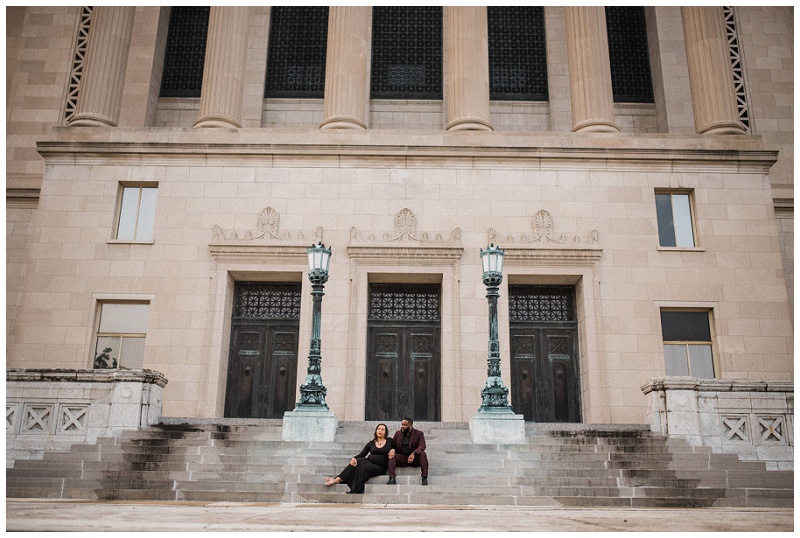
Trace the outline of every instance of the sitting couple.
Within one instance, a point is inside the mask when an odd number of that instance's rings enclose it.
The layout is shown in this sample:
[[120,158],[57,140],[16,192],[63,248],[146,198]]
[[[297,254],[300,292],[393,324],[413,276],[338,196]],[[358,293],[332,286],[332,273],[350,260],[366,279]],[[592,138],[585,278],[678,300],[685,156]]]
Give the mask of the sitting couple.
[[347,493],[364,493],[364,485],[372,477],[382,475],[389,471],[389,480],[387,484],[396,484],[395,472],[397,466],[421,467],[422,485],[427,485],[428,465],[427,457],[425,452],[426,446],[423,432],[413,428],[413,418],[404,418],[401,423],[401,428],[395,433],[393,438],[388,438],[388,427],[384,424],[379,424],[376,428],[373,440],[367,443],[359,454],[351,458],[350,462],[339,475],[333,478],[326,478],[325,486],[330,486],[341,483],[345,483],[351,488]]

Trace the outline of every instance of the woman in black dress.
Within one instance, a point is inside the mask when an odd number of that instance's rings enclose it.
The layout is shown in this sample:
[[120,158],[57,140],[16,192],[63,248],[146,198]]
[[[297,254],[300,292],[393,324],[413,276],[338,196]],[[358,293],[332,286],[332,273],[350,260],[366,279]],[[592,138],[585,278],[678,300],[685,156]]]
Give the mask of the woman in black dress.
[[389,452],[394,448],[393,438],[388,437],[388,427],[384,424],[379,424],[376,428],[373,440],[367,443],[359,454],[353,457],[350,462],[339,475],[334,478],[326,478],[325,486],[330,486],[341,483],[346,483],[350,488],[349,494],[364,494],[365,484],[370,478],[386,474],[388,467]]

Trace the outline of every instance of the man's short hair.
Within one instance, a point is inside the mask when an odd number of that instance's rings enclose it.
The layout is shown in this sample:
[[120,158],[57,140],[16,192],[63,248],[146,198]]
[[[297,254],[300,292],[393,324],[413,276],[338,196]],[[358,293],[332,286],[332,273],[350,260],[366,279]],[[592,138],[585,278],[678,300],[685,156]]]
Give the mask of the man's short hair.
[[413,419],[408,417],[404,417],[402,420],[402,421],[406,421],[411,425],[413,425]]

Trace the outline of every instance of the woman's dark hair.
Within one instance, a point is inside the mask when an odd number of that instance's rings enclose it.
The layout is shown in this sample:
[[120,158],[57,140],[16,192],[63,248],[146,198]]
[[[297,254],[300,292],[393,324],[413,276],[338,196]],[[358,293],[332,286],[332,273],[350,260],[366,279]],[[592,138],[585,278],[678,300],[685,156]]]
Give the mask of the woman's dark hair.
[[383,426],[384,426],[385,430],[385,439],[388,439],[389,435],[388,436],[389,432],[388,427],[385,423],[381,423],[376,426],[376,427],[373,439],[373,442],[376,442],[378,438],[377,437],[377,431],[378,427]]

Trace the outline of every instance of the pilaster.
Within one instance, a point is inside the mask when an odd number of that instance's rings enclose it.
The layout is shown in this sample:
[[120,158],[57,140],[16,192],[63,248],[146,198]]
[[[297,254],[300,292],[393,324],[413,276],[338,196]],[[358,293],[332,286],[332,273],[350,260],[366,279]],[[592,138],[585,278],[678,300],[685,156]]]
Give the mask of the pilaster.
[[694,6],[681,8],[694,115],[696,132],[700,134],[745,134],[746,127],[739,121],[734,87],[732,66],[728,55],[722,8],[717,6]]
[[125,77],[134,19],[135,7],[97,6],[93,13],[93,20],[88,41],[84,72],[77,100],[76,111],[69,125],[76,126],[118,126]]
[[242,103],[247,54],[247,35],[249,7],[230,7],[212,6],[209,14],[208,33],[200,106],[200,114],[194,125],[195,128],[217,127],[226,128],[241,128]]
[[367,129],[367,103],[369,23],[371,16],[371,6],[330,6],[329,16],[324,105],[324,120],[319,127],[323,129],[336,128]]
[[565,7],[565,16],[573,125],[572,132],[618,132],[619,128],[614,121],[614,108],[605,13],[605,8],[601,6]]
[[447,130],[493,130],[489,120],[489,99],[488,31],[487,10],[486,6],[446,6],[450,38],[447,43],[447,58],[449,63],[447,71]]

